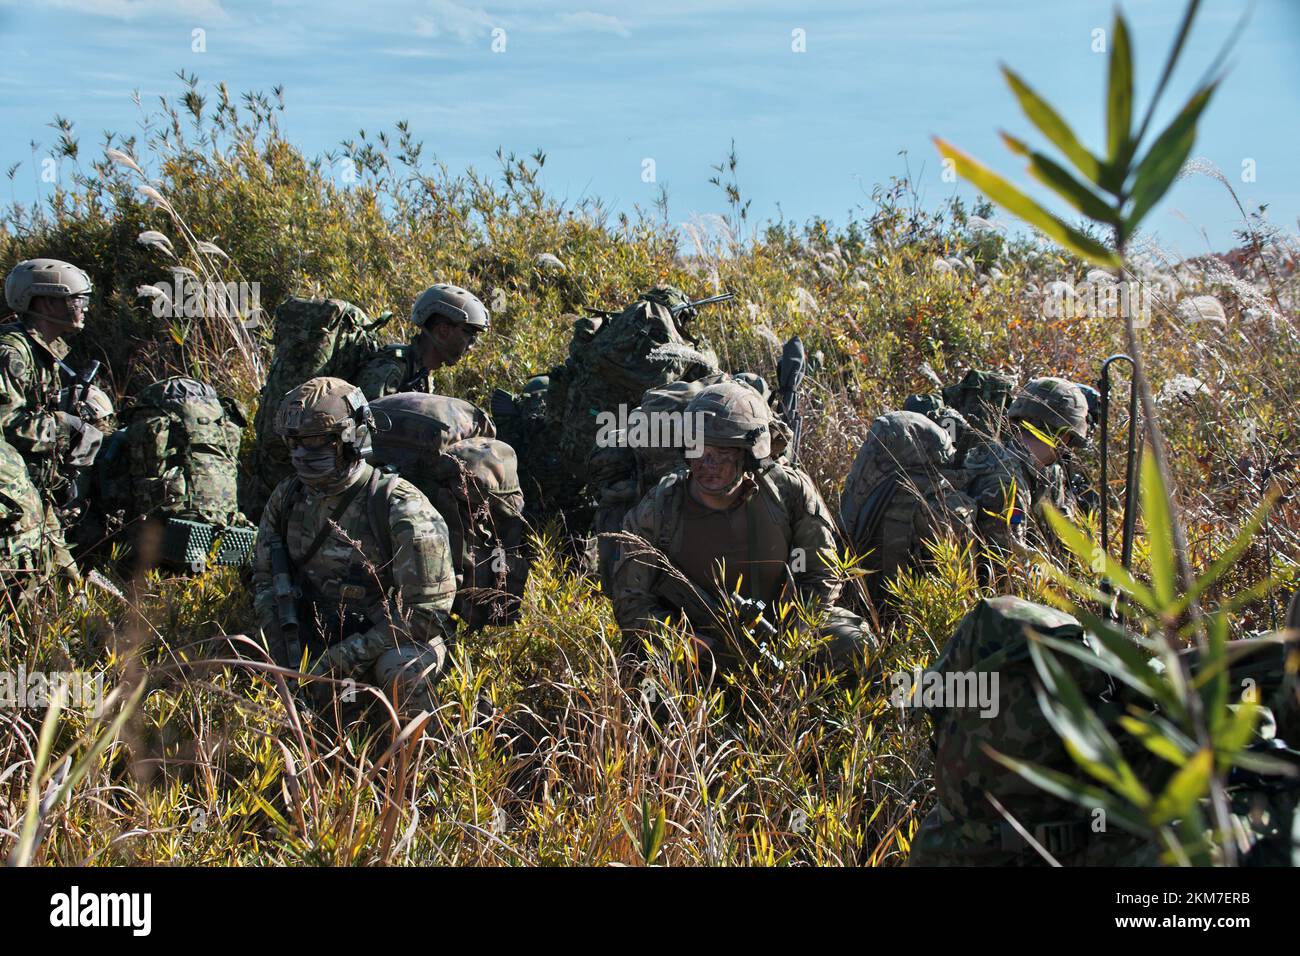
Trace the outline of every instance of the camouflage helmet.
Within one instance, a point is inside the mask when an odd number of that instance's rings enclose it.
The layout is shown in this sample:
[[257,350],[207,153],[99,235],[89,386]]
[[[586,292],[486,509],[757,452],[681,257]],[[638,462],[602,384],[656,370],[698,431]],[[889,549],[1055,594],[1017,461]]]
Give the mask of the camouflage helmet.
[[59,408],[74,408],[77,416],[87,423],[94,425],[102,430],[112,430],[116,423],[116,411],[112,401],[106,393],[96,385],[91,384],[82,391],[83,386],[66,386],[59,391],[58,400]]
[[434,318],[441,318],[455,325],[466,325],[486,330],[490,323],[490,313],[477,297],[462,287],[440,283],[427,288],[416,300],[412,308],[411,322],[422,329]]
[[771,417],[766,403],[752,387],[736,382],[724,382],[704,388],[687,406],[684,413],[688,416],[703,415],[703,440],[706,445],[743,448],[749,451],[755,459],[765,459],[771,454]]
[[1101,395],[1097,388],[1081,383],[1074,383],[1084,395],[1087,403],[1088,413],[1088,425],[1090,430],[1100,422],[1100,413]]
[[45,296],[63,298],[90,294],[94,289],[88,274],[78,267],[62,260],[39,258],[19,262],[9,273],[5,281],[5,299],[8,307],[20,314],[27,312],[34,297]]
[[690,300],[682,290],[670,285],[657,285],[640,294],[640,300],[653,302],[673,310],[683,310],[689,305]]
[[1077,445],[1086,440],[1088,433],[1088,404],[1086,396],[1078,386],[1064,379],[1053,377],[1041,377],[1030,381],[1008,409],[1007,416],[1010,421],[1025,421],[1040,426],[1053,437],[1064,437],[1067,444]]
[[283,399],[275,417],[274,426],[276,433],[286,439],[325,435],[337,435],[342,444],[354,450],[360,458],[370,455],[374,416],[362,390],[342,379],[330,377],[316,377],[288,392]]
[[550,385],[550,377],[547,375],[537,375],[529,379],[522,389],[522,395],[527,396],[547,391]]

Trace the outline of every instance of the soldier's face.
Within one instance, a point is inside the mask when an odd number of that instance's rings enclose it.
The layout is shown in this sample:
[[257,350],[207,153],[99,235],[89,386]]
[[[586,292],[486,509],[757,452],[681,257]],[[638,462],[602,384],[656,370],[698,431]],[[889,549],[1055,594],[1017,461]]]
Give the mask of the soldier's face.
[[705,492],[715,495],[724,495],[735,489],[743,478],[744,450],[740,448],[712,446],[706,444],[700,457],[691,463],[691,476]]
[[63,297],[38,296],[32,300],[31,311],[68,327],[70,331],[84,329],[85,319],[89,304],[89,294]]
[[445,365],[454,365],[472,348],[481,329],[467,324],[459,325],[439,321],[426,329],[421,339],[422,345],[422,361],[425,367],[432,369]]

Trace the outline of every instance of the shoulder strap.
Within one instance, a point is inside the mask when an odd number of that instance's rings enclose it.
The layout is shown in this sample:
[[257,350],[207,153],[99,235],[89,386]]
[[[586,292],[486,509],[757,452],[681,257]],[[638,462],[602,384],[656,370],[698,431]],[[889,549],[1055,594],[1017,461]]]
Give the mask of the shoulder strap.
[[[287,539],[284,539],[286,552],[289,556],[292,564],[300,567],[308,563],[318,552],[331,532],[331,527],[343,514],[364,488],[374,484],[376,471],[368,482],[358,481],[343,497],[330,515],[323,523],[319,531],[302,557],[295,560],[289,551]],[[286,506],[282,511],[282,515],[289,514]],[[295,481],[301,488],[301,484],[295,477]],[[287,526],[287,517],[282,519]]]
[[382,562],[381,567],[391,566],[394,554],[391,527],[391,511],[393,496],[400,476],[396,473],[382,473],[377,467],[371,479],[368,491],[367,511],[371,531],[379,545]]

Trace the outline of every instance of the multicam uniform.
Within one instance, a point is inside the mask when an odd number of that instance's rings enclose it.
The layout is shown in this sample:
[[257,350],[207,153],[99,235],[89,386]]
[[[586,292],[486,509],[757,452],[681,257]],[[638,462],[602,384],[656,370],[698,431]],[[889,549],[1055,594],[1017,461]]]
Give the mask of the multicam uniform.
[[292,582],[302,597],[297,606],[302,642],[316,673],[355,678],[397,693],[399,706],[408,712],[431,707],[432,685],[444,667],[452,629],[449,616],[455,596],[455,581],[445,521],[416,487],[394,475],[383,475],[360,458],[369,449],[370,410],[357,389],[339,379],[317,378],[288,393],[277,421],[277,431],[289,437],[339,434],[339,468],[314,472],[310,454],[293,458],[296,474],[277,485],[263,513],[254,562],[255,609],[275,659],[289,662],[276,585],[277,549],[283,548]]

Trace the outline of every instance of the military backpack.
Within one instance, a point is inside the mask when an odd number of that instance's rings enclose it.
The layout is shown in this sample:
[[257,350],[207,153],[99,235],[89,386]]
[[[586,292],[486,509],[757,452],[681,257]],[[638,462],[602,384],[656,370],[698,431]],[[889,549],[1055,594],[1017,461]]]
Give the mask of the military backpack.
[[471,631],[488,624],[507,624],[517,620],[529,569],[523,550],[523,499],[514,449],[495,438],[495,429],[485,412],[470,403],[450,397],[420,393],[398,393],[371,402],[377,425],[371,463],[395,471],[422,491],[447,522],[458,591],[453,611]]
[[355,383],[364,363],[379,351],[377,333],[393,316],[387,312],[372,321],[361,308],[343,300],[332,298],[307,298],[292,296],[281,303],[274,313],[273,357],[260,397],[254,424],[256,444],[242,493],[245,511],[256,520],[277,483],[292,473],[286,446],[273,429],[275,414],[283,397],[294,388],[317,376],[331,376]]

